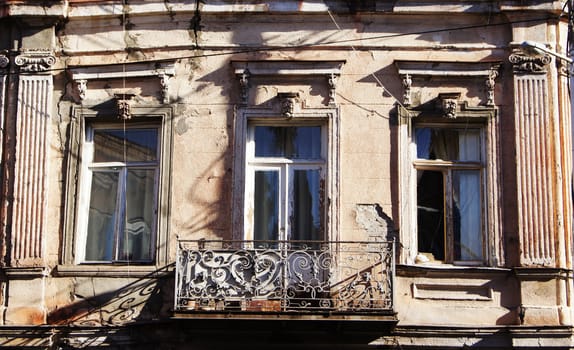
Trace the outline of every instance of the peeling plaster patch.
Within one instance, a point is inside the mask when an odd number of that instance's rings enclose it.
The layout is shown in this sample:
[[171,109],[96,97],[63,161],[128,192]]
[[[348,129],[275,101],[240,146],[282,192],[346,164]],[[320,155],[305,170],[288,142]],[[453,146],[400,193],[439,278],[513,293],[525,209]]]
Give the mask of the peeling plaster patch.
[[394,227],[391,218],[386,214],[383,211],[379,204],[357,204],[355,209],[356,215],[356,223],[367,232],[370,237],[391,240],[394,238]]

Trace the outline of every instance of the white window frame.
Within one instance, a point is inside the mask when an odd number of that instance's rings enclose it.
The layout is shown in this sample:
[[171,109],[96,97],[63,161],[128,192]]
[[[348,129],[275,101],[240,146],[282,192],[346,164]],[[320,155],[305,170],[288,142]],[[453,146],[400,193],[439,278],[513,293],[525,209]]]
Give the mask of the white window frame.
[[247,107],[236,110],[235,135],[235,154],[233,168],[234,172],[232,196],[233,200],[232,219],[233,227],[231,239],[241,241],[253,236],[246,232],[246,211],[249,185],[253,189],[253,184],[248,184],[248,179],[254,177],[249,175],[248,157],[254,153],[247,148],[251,147],[249,129],[250,125],[296,126],[303,125],[322,125],[323,177],[325,182],[324,191],[324,239],[328,241],[335,241],[340,240],[339,220],[340,216],[339,191],[340,177],[339,112],[338,107],[318,108],[305,108],[288,118],[283,115],[260,109]]
[[[246,219],[244,223],[244,240],[254,240],[254,212],[255,172],[261,170],[268,170],[277,171],[279,175],[279,235],[276,239],[282,241],[292,240],[292,235],[289,218],[293,211],[293,174],[295,170],[319,170],[322,183],[325,183],[327,154],[326,153],[326,128],[324,123],[301,122],[289,123],[281,122],[271,123],[253,122],[248,125],[246,168],[246,190],[244,208],[244,215]],[[321,146],[320,158],[310,159],[295,159],[280,157],[255,157],[255,128],[258,126],[283,127],[295,127],[316,126],[321,128]],[[320,227],[325,231],[325,223],[326,211],[323,204],[320,215],[322,222]],[[326,233],[324,231],[320,240],[326,239]],[[325,198],[321,198],[320,202],[325,204]]]
[[[98,264],[127,262],[129,260],[121,259],[118,255],[120,230],[124,229],[118,224],[125,214],[125,183],[128,169],[154,170],[154,210],[153,227],[151,227],[149,248],[151,259],[142,261],[131,261],[137,263],[152,263],[155,247],[157,224],[158,190],[160,159],[150,162],[94,162],[93,158],[95,150],[94,137],[95,130],[112,130],[156,129],[157,135],[156,156],[160,157],[161,133],[161,126],[156,123],[138,123],[134,124],[112,123],[90,123],[86,128],[83,141],[82,158],[80,173],[80,182],[78,217],[78,237],[76,244],[78,263],[93,263]],[[112,169],[117,167],[119,175],[118,192],[116,202],[117,207],[115,211],[119,218],[114,228],[113,254],[115,257],[108,261],[104,260],[86,260],[85,255],[89,216],[90,196],[92,185],[93,169]]]

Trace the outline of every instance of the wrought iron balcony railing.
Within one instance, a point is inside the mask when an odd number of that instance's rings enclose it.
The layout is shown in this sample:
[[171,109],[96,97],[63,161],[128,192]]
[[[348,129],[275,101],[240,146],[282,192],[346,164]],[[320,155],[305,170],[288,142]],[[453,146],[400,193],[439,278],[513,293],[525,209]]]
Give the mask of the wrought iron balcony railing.
[[270,242],[252,241],[180,241],[176,269],[175,312],[281,312],[350,312],[393,312],[394,255],[392,242],[300,242],[274,241]]

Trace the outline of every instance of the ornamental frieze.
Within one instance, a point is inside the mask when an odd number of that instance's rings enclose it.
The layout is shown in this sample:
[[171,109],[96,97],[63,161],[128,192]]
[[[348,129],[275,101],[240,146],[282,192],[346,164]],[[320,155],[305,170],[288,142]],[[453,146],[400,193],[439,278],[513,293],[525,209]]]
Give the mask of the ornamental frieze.
[[30,52],[25,52],[15,57],[15,64],[20,67],[21,72],[33,73],[44,72],[48,70],[56,61],[56,57],[52,53],[48,51],[28,51]]

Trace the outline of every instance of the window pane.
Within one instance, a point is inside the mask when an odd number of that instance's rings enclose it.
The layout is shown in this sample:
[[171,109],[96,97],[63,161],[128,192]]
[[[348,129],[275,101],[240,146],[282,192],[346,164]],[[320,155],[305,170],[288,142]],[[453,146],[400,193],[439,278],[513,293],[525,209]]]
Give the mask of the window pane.
[[418,250],[419,252],[432,254],[435,260],[444,260],[445,254],[445,237],[444,214],[444,185],[443,174],[437,171],[419,170],[417,173],[418,178],[417,191],[417,216]]
[[90,261],[111,261],[113,258],[114,236],[117,211],[117,197],[119,174],[118,172],[104,171],[93,172],[91,188],[89,214],[85,256],[85,260]]
[[322,239],[321,230],[321,221],[320,195],[321,191],[320,186],[320,170],[295,170],[294,175],[292,192],[293,200],[293,211],[291,219],[291,239],[296,240],[318,240]]
[[480,194],[480,171],[465,170],[465,171],[453,171],[453,193],[454,243],[455,247],[454,254],[454,260],[482,260],[482,222]]
[[154,227],[155,211],[155,170],[151,169],[145,169],[143,170],[128,170],[126,185],[126,201],[125,216],[126,214],[124,235],[119,238],[119,260],[151,260],[151,245],[152,227]]
[[138,162],[155,161],[157,157],[158,133],[158,129],[95,129],[93,138],[94,148],[94,162]]
[[293,159],[321,159],[321,126],[289,127],[255,126],[255,157],[285,157]]
[[279,219],[279,173],[276,171],[255,171],[254,211],[254,240],[277,240],[279,237],[278,233]]
[[480,142],[480,129],[432,128],[423,127],[421,128],[416,128],[415,133],[417,148],[417,158],[422,159],[436,160],[437,159],[453,161],[481,161],[480,152],[481,147]]

